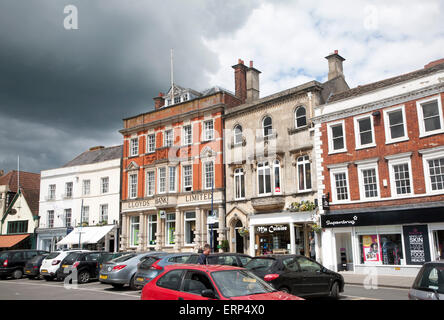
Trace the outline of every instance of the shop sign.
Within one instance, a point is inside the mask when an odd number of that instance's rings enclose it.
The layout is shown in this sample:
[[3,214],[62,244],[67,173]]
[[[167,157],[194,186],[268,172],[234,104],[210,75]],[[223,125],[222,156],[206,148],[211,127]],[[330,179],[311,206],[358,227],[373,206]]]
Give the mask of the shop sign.
[[403,226],[403,230],[405,245],[406,256],[407,264],[412,265],[421,265],[426,262],[431,261],[429,241],[428,233],[428,229],[427,225],[410,225],[406,226]]
[[325,226],[322,227],[338,227],[349,226],[353,226],[358,223],[358,219],[359,219],[357,215],[353,215],[355,216],[345,219],[340,219],[340,217],[338,217],[332,216],[332,218],[326,219],[325,222]]
[[159,214],[160,219],[165,219],[166,217],[166,211],[162,210],[161,211],[160,209]]
[[282,231],[287,231],[288,227],[287,225],[273,225],[269,226],[261,226],[257,227],[257,232],[260,233],[272,233]]
[[168,197],[166,196],[159,196],[155,198],[155,204],[158,205],[164,205],[168,204]]
[[151,206],[150,201],[148,200],[141,200],[139,201],[133,201],[125,203],[128,209],[136,209],[147,208]]
[[211,192],[207,192],[203,193],[195,193],[188,195],[186,195],[185,200],[187,202],[192,202],[199,201],[210,200],[212,199],[212,195]]

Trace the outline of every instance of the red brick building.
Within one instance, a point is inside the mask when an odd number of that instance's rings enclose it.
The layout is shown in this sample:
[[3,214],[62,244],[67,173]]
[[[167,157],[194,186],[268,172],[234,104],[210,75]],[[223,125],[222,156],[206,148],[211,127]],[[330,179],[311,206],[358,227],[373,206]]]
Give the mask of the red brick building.
[[360,86],[332,96],[327,103],[315,108],[315,147],[317,151],[318,199],[324,203],[321,212],[323,263],[334,270],[347,269],[362,272],[372,266],[378,273],[415,275],[424,262],[443,258],[444,234],[444,60],[438,60],[427,65],[422,69],[378,82]]
[[165,96],[162,92],[154,100],[154,110],[132,117],[124,119],[124,127],[121,131],[124,141],[122,171],[122,232],[121,249],[147,250],[152,249],[167,251],[193,251],[207,243],[212,243],[215,250],[226,239],[223,149],[223,118],[224,110],[243,103],[247,96],[246,74],[249,68],[244,65],[241,59],[238,64],[234,66],[236,94],[215,86],[202,92],[173,85]]

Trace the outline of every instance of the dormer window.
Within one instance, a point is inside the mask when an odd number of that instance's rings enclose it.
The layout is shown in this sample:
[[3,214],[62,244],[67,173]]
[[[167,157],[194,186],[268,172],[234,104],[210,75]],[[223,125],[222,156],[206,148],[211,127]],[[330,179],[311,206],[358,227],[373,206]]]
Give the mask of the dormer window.
[[188,94],[186,94],[182,96],[182,101],[187,101],[188,99]]
[[178,97],[174,97],[174,104],[180,103],[180,96],[176,96]]

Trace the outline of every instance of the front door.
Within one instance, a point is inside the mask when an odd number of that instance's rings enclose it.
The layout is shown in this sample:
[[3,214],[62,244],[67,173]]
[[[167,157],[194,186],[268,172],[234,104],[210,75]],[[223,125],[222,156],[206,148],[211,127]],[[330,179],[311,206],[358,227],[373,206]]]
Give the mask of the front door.
[[244,253],[244,237],[241,236],[238,231],[243,227],[242,222],[239,220],[238,220],[235,226],[235,232],[236,248],[236,252],[239,253]]

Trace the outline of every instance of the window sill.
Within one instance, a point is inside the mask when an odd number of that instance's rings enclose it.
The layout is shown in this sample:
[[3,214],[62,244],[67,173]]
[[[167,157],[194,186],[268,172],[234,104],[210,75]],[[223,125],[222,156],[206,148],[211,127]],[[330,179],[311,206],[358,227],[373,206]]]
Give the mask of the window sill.
[[342,153],[346,153],[347,151],[347,149],[343,149],[339,150],[329,151],[328,154],[329,155],[337,154]]
[[375,148],[376,146],[376,144],[368,144],[370,145],[360,146],[355,148],[355,150],[361,150],[371,148]]
[[438,130],[430,132],[420,132],[419,138],[423,138],[435,135],[444,133],[444,130],[443,129],[439,129],[441,130]]
[[388,145],[388,144],[392,144],[404,142],[409,141],[409,138],[407,137],[405,138],[403,138],[391,140],[386,140],[385,144]]

